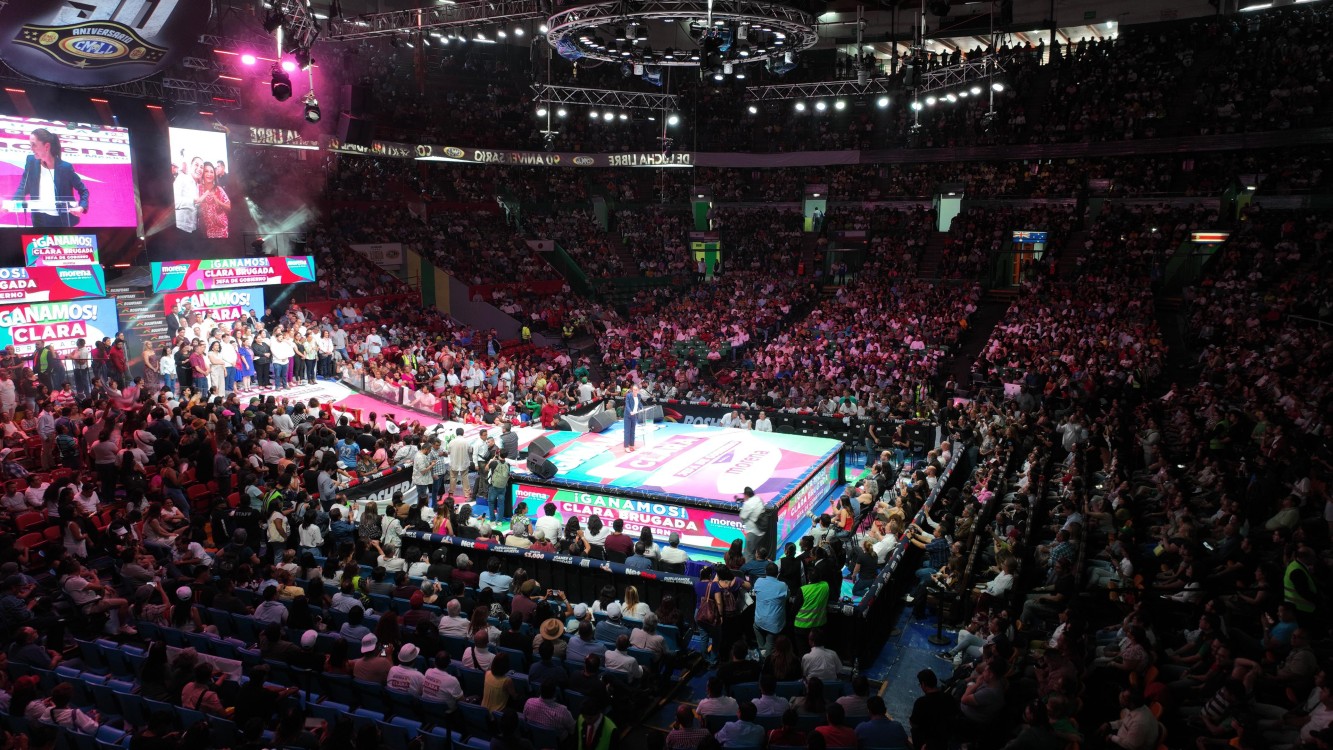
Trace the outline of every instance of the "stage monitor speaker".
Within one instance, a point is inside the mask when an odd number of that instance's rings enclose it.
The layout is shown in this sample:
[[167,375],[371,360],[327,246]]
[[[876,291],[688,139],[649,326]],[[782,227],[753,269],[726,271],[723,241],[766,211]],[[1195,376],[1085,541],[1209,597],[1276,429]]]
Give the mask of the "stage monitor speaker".
[[346,112],[354,116],[360,116],[367,112],[370,106],[371,90],[368,85],[360,84],[344,85],[341,90],[342,98],[340,111]]
[[340,141],[345,144],[371,148],[373,140],[373,123],[369,120],[349,115],[345,112],[339,114],[338,130],[337,134]]
[[563,418],[558,419],[555,426],[555,431],[572,431],[573,429],[568,420],[562,417]]
[[544,458],[550,453],[554,446],[551,440],[545,436],[541,436],[530,443],[527,449],[527,454],[529,458]]
[[558,467],[551,461],[543,457],[537,457],[529,455],[527,459],[527,466],[530,473],[544,480],[548,480],[554,478],[558,471]]
[[922,423],[908,423],[907,428],[904,432],[909,442],[918,443],[932,447],[934,442],[935,430],[933,425]]
[[604,411],[596,414],[591,417],[589,423],[589,432],[596,433],[600,433],[606,430],[614,424],[616,420],[616,416],[614,412],[608,411]]

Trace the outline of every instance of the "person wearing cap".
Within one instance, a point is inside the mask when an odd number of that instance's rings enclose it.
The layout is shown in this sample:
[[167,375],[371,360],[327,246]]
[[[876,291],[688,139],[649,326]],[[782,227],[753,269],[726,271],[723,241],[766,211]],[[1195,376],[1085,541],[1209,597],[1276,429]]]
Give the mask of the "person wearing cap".
[[662,562],[666,564],[675,565],[680,565],[688,562],[690,558],[688,554],[680,548],[681,539],[678,532],[672,531],[668,538],[668,544],[660,550],[659,555]]
[[628,637],[631,629],[623,624],[623,612],[622,605],[618,602],[613,602],[606,607],[607,618],[596,624],[595,633],[597,640],[607,643],[615,643],[621,635]]
[[570,609],[570,616],[565,625],[566,633],[571,635],[577,632],[584,622],[593,623],[593,616],[588,606],[582,603],[577,603]]
[[355,679],[377,683],[381,685],[385,684],[389,672],[393,665],[391,658],[380,649],[377,636],[373,633],[368,633],[361,638],[361,656],[352,663],[352,674]]
[[385,685],[387,689],[402,693],[410,694],[415,697],[420,697],[423,689],[424,675],[416,669],[415,662],[419,654],[419,650],[417,646],[411,643],[406,643],[398,650],[398,663],[391,667],[387,675]]

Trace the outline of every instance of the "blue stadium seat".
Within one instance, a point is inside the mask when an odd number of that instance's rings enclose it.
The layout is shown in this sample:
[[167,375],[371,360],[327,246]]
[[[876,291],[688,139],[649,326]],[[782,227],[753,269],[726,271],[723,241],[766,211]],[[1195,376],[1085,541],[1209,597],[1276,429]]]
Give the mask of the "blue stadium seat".
[[388,709],[388,704],[384,694],[384,687],[378,683],[353,679],[353,688],[359,697],[358,706],[382,713],[386,713]]
[[408,744],[421,733],[421,722],[402,717],[395,717],[388,722],[382,721],[378,723],[384,744],[391,750],[408,750]]
[[493,650],[498,654],[503,653],[509,655],[511,670],[522,673],[526,673],[528,660],[528,655],[521,651],[514,649],[500,647],[496,646]]
[[149,713],[141,696],[131,692],[113,691],[120,708],[119,712],[129,726],[148,726]]
[[396,716],[415,717],[418,713],[418,699],[410,693],[392,690],[385,687],[382,694],[389,712]]
[[109,668],[98,649],[96,640],[80,640],[76,638],[75,641],[78,645],[84,671],[94,671],[103,674],[109,673]]
[[384,720],[384,715],[380,712],[370,710],[362,708],[357,708],[351,715],[351,720],[358,731],[363,727],[369,724],[377,724]]
[[493,717],[492,712],[480,705],[459,701],[458,709],[462,716],[464,733],[470,738],[482,738],[489,739],[492,734],[492,727]]
[[745,683],[738,683],[731,686],[729,693],[738,703],[751,701],[759,697],[761,693],[758,682],[747,682]]

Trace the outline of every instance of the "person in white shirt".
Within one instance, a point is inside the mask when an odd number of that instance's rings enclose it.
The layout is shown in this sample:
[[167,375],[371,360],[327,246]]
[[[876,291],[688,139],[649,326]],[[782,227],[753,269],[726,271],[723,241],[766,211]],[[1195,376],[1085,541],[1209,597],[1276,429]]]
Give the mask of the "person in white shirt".
[[386,689],[418,697],[422,696],[424,681],[424,675],[415,668],[415,662],[419,654],[418,646],[408,642],[400,648],[398,654],[398,663],[390,668],[386,680]]
[[198,224],[198,207],[196,203],[199,197],[198,181],[202,178],[203,166],[202,158],[195,157],[187,164],[183,161],[177,166],[178,172],[173,181],[173,199],[176,225],[179,230],[188,233],[196,232]]
[[473,644],[465,650],[460,662],[463,667],[483,671],[488,670],[496,656],[488,651],[489,637],[489,631],[482,629],[473,635]]
[[822,631],[816,629],[810,632],[809,639],[811,650],[803,656],[801,661],[803,675],[806,680],[813,678],[825,681],[834,681],[838,679],[838,674],[842,664],[841,660],[837,653],[824,647]]
[[458,599],[451,599],[446,606],[446,614],[440,619],[439,634],[444,637],[466,638],[470,624],[468,618],[460,616],[460,609],[461,605]]
[[726,428],[739,428],[741,421],[741,416],[737,410],[733,410],[723,416],[719,423],[720,426]]
[[661,548],[659,554],[660,560],[664,563],[672,565],[680,565],[689,561],[689,555],[679,547],[681,539],[678,532],[673,531],[669,534],[667,546]]
[[587,404],[592,402],[595,396],[595,388],[589,383],[587,378],[584,378],[578,387],[578,396],[580,404]]
[[557,506],[553,503],[547,503],[543,508],[543,516],[536,521],[535,526],[535,531],[544,533],[546,539],[553,540],[561,539],[562,530],[562,526],[558,518],[556,518]]
[[753,430],[757,432],[773,432],[771,421],[765,412],[761,411],[758,416],[753,425]]
[[290,365],[295,353],[295,349],[288,335],[282,334],[273,338],[270,343],[274,381],[274,387],[279,388],[286,388],[289,380]]
[[378,356],[382,350],[384,345],[383,339],[377,331],[372,331],[365,339],[367,353],[372,357]]
[[448,651],[441,650],[436,656],[433,666],[424,673],[419,697],[424,702],[444,704],[447,712],[452,712],[456,707],[457,701],[463,697],[463,692],[459,680],[446,670],[450,662]]
[[744,554],[746,561],[754,560],[759,546],[766,532],[759,523],[765,509],[764,501],[749,487],[745,487],[743,491],[744,501],[739,511],[739,515],[744,527]]
[[604,666],[606,670],[624,674],[632,685],[637,683],[643,675],[642,665],[632,656],[628,654],[629,642],[629,636],[623,634],[617,637],[615,650],[606,650],[604,657]]

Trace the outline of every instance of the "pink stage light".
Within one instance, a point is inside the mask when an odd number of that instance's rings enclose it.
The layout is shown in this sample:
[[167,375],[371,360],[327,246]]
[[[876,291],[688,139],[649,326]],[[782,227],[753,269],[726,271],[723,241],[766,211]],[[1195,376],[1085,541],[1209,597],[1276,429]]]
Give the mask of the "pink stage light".
[[288,73],[296,72],[297,66],[295,62],[290,60],[284,60],[281,64],[282,70]]
[[253,54],[246,53],[241,56],[241,62],[246,65],[253,65],[257,63],[257,59]]

